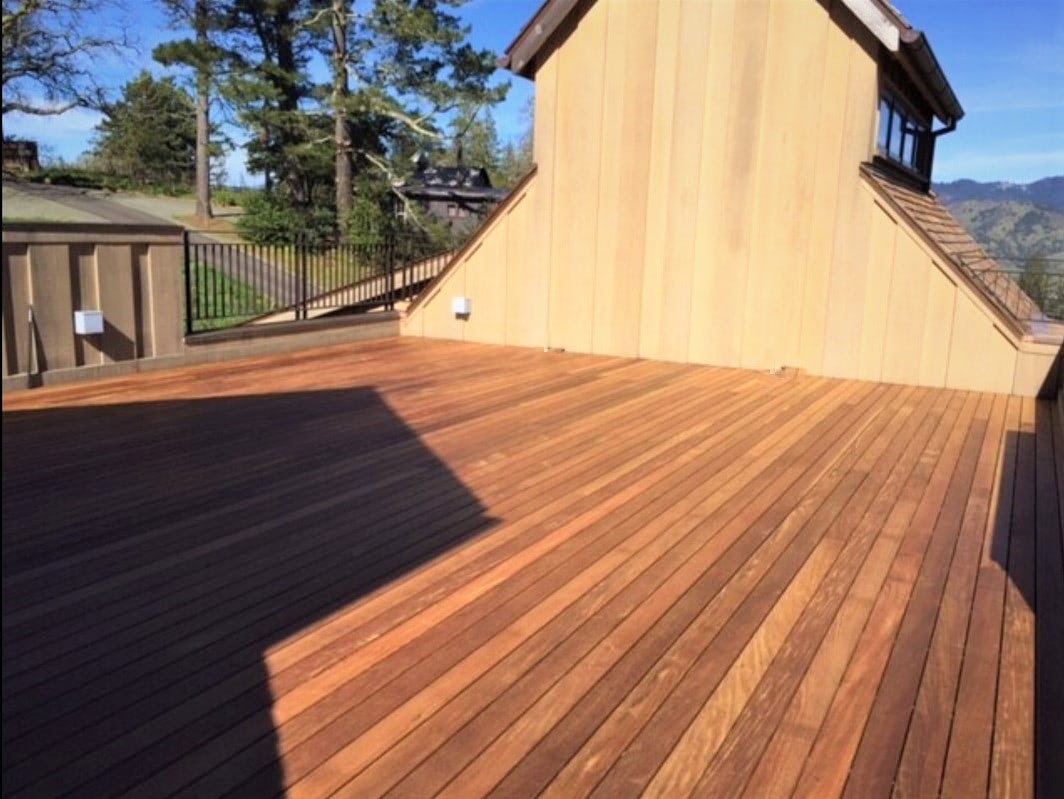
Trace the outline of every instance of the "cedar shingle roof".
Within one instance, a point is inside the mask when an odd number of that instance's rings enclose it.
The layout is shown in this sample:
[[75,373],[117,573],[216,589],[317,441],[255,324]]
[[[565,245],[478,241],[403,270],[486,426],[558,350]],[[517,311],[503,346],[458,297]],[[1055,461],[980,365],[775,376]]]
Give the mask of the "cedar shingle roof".
[[1035,335],[1033,324],[1044,318],[1040,308],[1000,266],[995,260],[991,258],[954,217],[933,192],[922,192],[866,163],[862,168],[863,173],[901,216],[924,235],[931,245],[935,247],[954,270],[967,279],[968,283],[982,294],[1019,335]]

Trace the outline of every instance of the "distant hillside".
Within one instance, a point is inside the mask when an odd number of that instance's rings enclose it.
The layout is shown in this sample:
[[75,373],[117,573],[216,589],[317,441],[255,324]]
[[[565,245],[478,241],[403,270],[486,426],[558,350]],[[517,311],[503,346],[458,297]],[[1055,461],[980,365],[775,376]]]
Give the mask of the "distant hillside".
[[934,185],[934,190],[945,203],[951,207],[969,201],[1008,202],[1027,203],[1064,213],[1064,176],[1053,176],[1028,184],[1019,184],[999,182],[983,183],[966,179]]
[[1024,261],[1034,255],[1064,259],[1064,175],[1040,180],[1030,184],[986,183],[964,180],[935,185],[934,190],[957,218],[989,253],[1000,258],[1005,268],[1022,268]]

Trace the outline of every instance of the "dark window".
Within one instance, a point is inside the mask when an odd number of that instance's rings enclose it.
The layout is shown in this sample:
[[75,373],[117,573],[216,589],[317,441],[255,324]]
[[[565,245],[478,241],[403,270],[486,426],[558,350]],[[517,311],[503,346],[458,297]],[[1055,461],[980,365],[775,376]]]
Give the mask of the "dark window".
[[929,126],[891,92],[885,90],[880,97],[877,148],[878,155],[919,174],[926,178],[930,178],[930,137]]

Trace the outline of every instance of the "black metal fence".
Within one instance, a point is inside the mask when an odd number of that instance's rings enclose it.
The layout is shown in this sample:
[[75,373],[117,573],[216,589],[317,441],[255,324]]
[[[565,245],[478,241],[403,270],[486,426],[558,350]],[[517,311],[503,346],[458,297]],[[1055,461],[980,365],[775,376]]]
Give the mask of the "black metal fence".
[[1064,261],[1058,258],[1029,257],[1024,259],[995,256],[995,260],[1005,268],[1000,269],[1000,274],[1012,280],[1033,302],[1036,307],[1031,310],[1031,317],[1026,321],[1064,321]]
[[222,240],[213,232],[209,236],[186,230],[184,241],[184,261],[186,334],[232,326],[302,320],[341,313],[358,313],[394,309],[396,302],[409,301],[447,265],[451,252],[434,252],[422,242],[389,240],[376,243],[339,244],[304,241],[282,245],[261,245]]

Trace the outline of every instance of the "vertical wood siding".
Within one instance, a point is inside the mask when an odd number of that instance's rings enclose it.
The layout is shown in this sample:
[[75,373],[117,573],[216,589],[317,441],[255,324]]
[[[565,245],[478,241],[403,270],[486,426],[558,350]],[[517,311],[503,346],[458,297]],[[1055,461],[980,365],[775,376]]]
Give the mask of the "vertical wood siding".
[[[569,22],[536,72],[535,179],[504,217],[477,235],[481,244],[452,270],[433,297],[415,308],[405,327],[407,333],[595,353],[762,369],[789,366],[828,376],[1006,392],[1018,390],[1020,345],[999,330],[983,300],[952,279],[917,232],[894,216],[858,171],[873,153],[878,91],[877,44],[844,7],[807,0],[681,0],[677,2],[597,0],[579,20]],[[469,320],[454,320],[449,304],[456,293],[472,296],[474,310]]]

